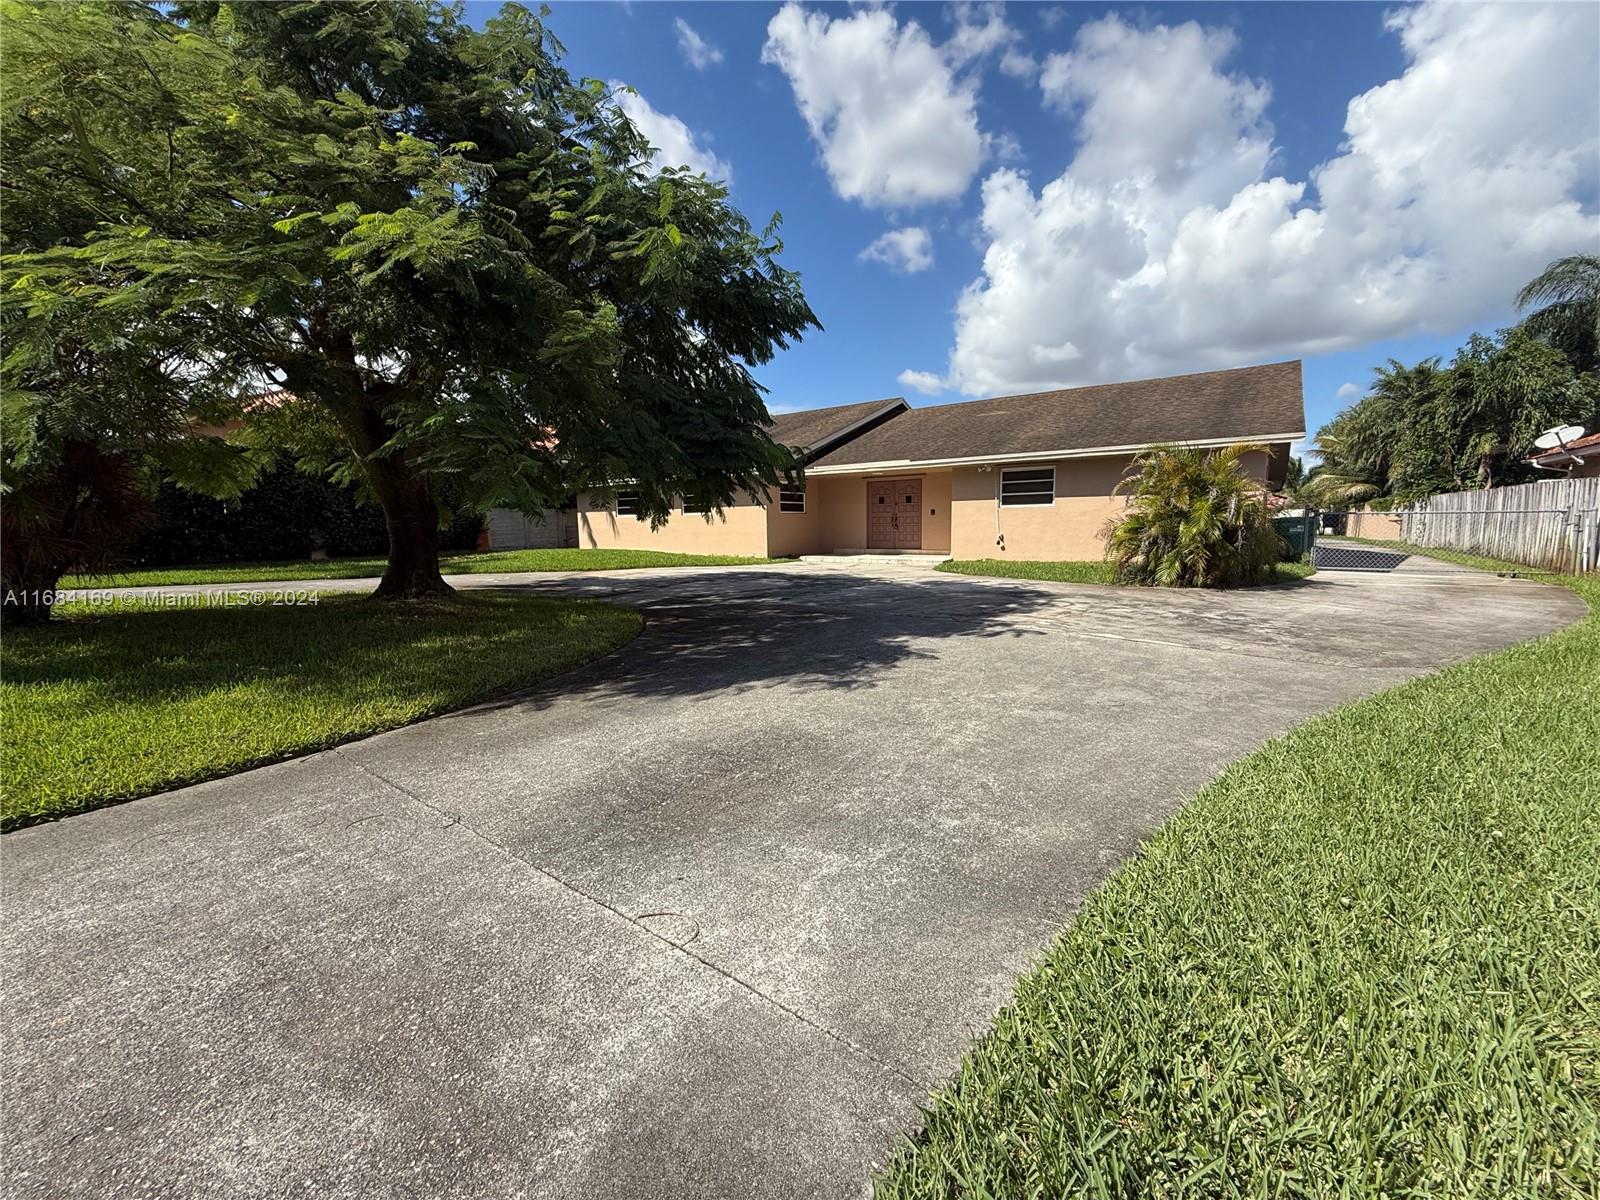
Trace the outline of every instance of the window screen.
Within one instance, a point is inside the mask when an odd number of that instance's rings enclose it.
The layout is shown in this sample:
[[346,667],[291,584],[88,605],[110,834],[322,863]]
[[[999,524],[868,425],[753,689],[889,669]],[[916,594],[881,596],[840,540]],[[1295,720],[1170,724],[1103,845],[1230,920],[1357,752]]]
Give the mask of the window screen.
[[639,491],[618,491],[615,495],[615,513],[620,516],[624,515],[639,516],[641,504],[641,497]]
[[1002,472],[1001,489],[1001,506],[1053,505],[1055,482],[1055,468],[1039,469],[1007,470]]
[[779,506],[781,512],[790,513],[805,513],[805,489],[798,489],[782,488],[779,494]]

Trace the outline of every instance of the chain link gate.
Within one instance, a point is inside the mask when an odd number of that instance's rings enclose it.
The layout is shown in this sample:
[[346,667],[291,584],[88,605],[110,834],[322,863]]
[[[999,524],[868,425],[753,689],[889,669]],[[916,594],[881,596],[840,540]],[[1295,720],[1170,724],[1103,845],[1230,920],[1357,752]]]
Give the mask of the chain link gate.
[[[1526,564],[1532,568],[1581,573],[1600,567],[1600,510],[1572,505],[1561,507],[1503,507],[1491,493],[1456,493],[1412,507],[1389,510],[1308,510],[1307,517],[1315,526],[1310,559],[1319,571],[1389,571],[1455,573],[1462,567],[1425,557],[1431,548]],[[1488,496],[1488,505],[1477,498]]]

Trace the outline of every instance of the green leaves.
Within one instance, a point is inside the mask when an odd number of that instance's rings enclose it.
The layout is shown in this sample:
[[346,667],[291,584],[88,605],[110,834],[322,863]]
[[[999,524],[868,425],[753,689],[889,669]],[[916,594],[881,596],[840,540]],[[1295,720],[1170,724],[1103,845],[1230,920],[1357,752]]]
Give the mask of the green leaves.
[[1188,446],[1162,446],[1136,457],[1116,490],[1131,494],[1127,514],[1106,524],[1107,554],[1119,583],[1182,587],[1231,587],[1257,583],[1268,577],[1285,549],[1266,508],[1264,486],[1244,471],[1244,456],[1269,452],[1261,444],[1237,444],[1218,451]]
[[652,173],[649,145],[598,82],[573,81],[541,19],[513,7],[473,30],[447,5],[416,0],[380,4],[46,5],[9,0],[5,86],[7,209],[6,341],[32,348],[8,367],[7,389],[28,396],[39,427],[125,429],[129,410],[150,416],[138,453],[197,487],[233,487],[212,462],[182,465],[163,439],[184,438],[199,397],[229,396],[246,426],[271,422],[246,396],[282,384],[325,416],[273,429],[289,451],[326,463],[331,429],[344,439],[348,470],[384,465],[423,495],[430,476],[465,483],[473,503],[555,507],[577,488],[639,478],[647,517],[660,519],[687,482],[714,507],[775,483],[788,464],[764,432],[768,413],[745,363],[761,363],[816,324],[797,277],[776,263],[775,223],[758,237],[719,187],[687,172]]
[[1600,360],[1594,347],[1600,344],[1600,258],[1576,256],[1554,263],[1518,295],[1519,307],[1549,302],[1518,326],[1490,337],[1474,333],[1446,368],[1433,358],[1409,367],[1395,360],[1375,370],[1369,393],[1317,431],[1317,445],[1323,462],[1309,473],[1302,492],[1311,504],[1336,510],[1388,495],[1407,503],[1436,493],[1512,484],[1543,477],[1523,460],[1533,452],[1533,439],[1545,428],[1567,422],[1589,423],[1600,411]]

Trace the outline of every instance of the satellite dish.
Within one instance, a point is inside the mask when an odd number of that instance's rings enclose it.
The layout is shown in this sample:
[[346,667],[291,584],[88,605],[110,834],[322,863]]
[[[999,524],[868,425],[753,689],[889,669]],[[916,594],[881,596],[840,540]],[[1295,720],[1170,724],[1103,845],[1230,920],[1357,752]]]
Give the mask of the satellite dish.
[[1538,436],[1534,443],[1536,447],[1542,450],[1549,450],[1559,448],[1583,436],[1585,432],[1584,427],[1575,425],[1567,425],[1548,430]]

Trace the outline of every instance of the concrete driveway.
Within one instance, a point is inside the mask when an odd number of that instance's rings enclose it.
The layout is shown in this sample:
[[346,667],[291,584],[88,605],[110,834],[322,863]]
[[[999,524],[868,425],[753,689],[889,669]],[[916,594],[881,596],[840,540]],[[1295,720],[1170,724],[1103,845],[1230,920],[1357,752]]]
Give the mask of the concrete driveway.
[[18,1197],[854,1197],[1031,961],[1094,886],[1223,765],[1310,715],[1453,660],[1548,631],[1579,617],[1583,606],[1563,589],[1469,573],[1322,576],[1302,586],[1206,595],[966,579],[912,569],[793,566],[499,581],[614,598],[646,609],[648,628],[632,645],[535,693],[245,774],[4,837],[6,1194]]

